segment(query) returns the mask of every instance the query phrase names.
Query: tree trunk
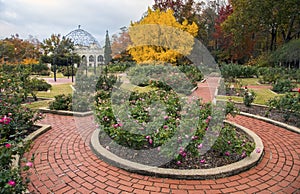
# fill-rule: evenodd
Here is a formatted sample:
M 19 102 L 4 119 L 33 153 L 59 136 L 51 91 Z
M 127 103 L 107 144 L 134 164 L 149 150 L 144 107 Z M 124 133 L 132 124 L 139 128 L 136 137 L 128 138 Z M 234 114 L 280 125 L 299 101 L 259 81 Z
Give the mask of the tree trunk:
M 275 27 L 273 27 L 271 32 L 271 36 L 270 51 L 276 50 L 275 49 L 276 40 L 276 36 L 277 32 L 276 34 L 277 31 Z

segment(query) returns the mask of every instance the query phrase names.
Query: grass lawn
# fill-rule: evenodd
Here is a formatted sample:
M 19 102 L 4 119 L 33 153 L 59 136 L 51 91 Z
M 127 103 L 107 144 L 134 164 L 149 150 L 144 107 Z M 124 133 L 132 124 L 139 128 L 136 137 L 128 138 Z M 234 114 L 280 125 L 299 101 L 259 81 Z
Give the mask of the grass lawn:
M 54 74 L 55 73 L 51 72 L 50 76 L 38 76 L 41 78 L 54 78 Z M 58 78 L 65 78 L 65 75 L 64 77 L 62 73 L 57 73 L 56 76 Z
M 237 80 L 240 80 L 244 86 L 247 85 L 247 86 L 252 85 L 252 86 L 263 85 L 269 85 L 267 84 L 260 84 L 259 82 L 259 78 L 240 78 Z
M 148 86 L 144 87 L 140 87 L 132 84 L 130 83 L 123 83 L 121 86 L 122 89 L 130 91 L 136 91 L 140 93 L 147 92 L 154 90 L 156 90 L 156 88 Z
M 256 97 L 253 103 L 257 104 L 266 105 L 269 99 L 273 98 L 277 96 L 281 96 L 283 94 L 276 94 L 272 92 L 268 89 L 255 89 L 254 92 L 256 93 Z M 230 96 L 218 96 L 217 99 L 224 100 L 226 100 L 230 98 L 234 101 L 239 102 L 243 102 L 243 98 L 242 97 Z
M 233 101 L 238 102 L 243 102 L 243 98 L 242 97 L 230 96 L 217 96 L 217 98 L 216 96 L 217 100 L 228 100 L 230 97 Z
M 25 106 L 32 109 L 36 109 L 44 107 L 48 107 L 50 102 L 52 101 L 50 100 L 46 100 L 42 101 L 34 102 L 30 104 L 26 104 L 23 106 Z
M 54 98 L 54 96 L 61 94 L 72 94 L 72 89 L 71 87 L 72 83 L 68 83 L 66 84 L 52 85 L 52 87 L 50 91 L 51 92 L 38 92 L 37 95 L 39 97 L 50 98 Z
M 276 96 L 280 96 L 280 95 L 273 92 L 268 89 L 264 88 L 256 88 L 258 89 L 253 89 L 256 94 L 256 97 L 254 101 L 255 104 L 261 104 L 266 105 L 268 101 Z M 258 83 L 259 79 L 257 78 L 247 78 L 243 79 L 239 79 L 242 83 L 244 85 L 251 86 L 255 86 L 262 85 Z M 243 102 L 243 98 L 242 97 L 228 96 L 218 96 L 217 99 L 227 99 L 231 98 L 233 100 L 237 102 Z M 266 84 L 265 84 L 264 85 L 268 85 Z
M 254 92 L 256 93 L 256 97 L 254 101 L 255 104 L 262 104 L 266 105 L 269 99 L 270 100 L 272 98 L 277 97 L 275 96 L 279 96 L 282 94 L 276 94 L 268 89 L 255 89 Z

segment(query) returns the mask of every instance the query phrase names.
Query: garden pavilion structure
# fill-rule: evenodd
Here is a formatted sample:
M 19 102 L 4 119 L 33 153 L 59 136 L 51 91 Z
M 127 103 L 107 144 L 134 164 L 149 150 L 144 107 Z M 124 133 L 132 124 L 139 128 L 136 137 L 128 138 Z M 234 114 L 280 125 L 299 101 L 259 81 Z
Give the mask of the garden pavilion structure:
M 99 42 L 88 32 L 80 28 L 80 24 L 77 29 L 72 31 L 66 35 L 66 38 L 68 38 L 72 40 L 74 44 L 74 52 L 80 56 L 81 58 L 81 64 L 86 65 L 84 66 L 92 67 L 104 65 L 104 48 L 100 46 Z M 76 67 L 80 67 L 80 64 L 77 64 Z

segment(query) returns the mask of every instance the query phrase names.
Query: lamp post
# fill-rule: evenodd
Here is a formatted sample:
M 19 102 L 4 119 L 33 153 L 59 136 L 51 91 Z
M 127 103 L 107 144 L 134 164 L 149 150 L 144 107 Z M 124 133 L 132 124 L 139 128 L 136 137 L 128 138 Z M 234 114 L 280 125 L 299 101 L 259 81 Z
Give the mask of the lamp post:
M 85 63 L 86 71 L 86 77 L 88 74 L 88 58 L 86 58 L 84 62 Z
M 94 61 L 94 73 L 96 76 L 96 61 L 97 59 L 95 54 Z
M 71 51 L 71 67 L 72 71 L 71 69 L 72 79 L 72 84 L 74 81 L 74 67 L 73 58 L 73 54 Z
M 54 53 L 53 61 L 53 65 L 54 79 L 55 83 L 56 81 L 56 67 L 57 59 L 57 55 L 58 51 L 57 53 L 58 48 L 55 48 Z

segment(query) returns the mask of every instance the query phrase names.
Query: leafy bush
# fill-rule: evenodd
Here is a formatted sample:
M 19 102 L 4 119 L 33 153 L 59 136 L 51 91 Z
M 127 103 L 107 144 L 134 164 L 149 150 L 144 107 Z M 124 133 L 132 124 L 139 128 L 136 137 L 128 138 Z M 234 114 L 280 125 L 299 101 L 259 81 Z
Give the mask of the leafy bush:
M 118 77 L 113 75 L 105 76 L 107 75 L 100 75 L 97 82 L 96 87 L 96 91 L 99 90 L 111 91 L 116 83 L 119 83 Z
M 66 110 L 71 111 L 72 109 L 72 96 L 71 94 L 67 95 L 64 94 L 60 95 L 55 96 L 55 100 L 54 101 L 50 103 L 49 108 L 52 110 Z
M 151 85 L 151 86 L 160 88 L 168 91 L 172 89 L 179 93 L 190 94 L 192 89 L 197 86 L 197 82 L 203 77 L 200 71 L 198 71 L 196 67 L 178 67 L 158 65 L 157 66 L 145 65 L 141 65 L 143 66 L 138 66 L 130 69 L 128 73 L 131 83 L 140 86 L 146 86 Z M 193 76 L 190 74 L 194 74 Z
M 0 118 L 0 193 L 21 193 L 25 192 L 29 180 L 23 181 L 21 175 L 21 171 L 24 172 L 28 171 L 33 164 L 33 158 L 29 161 L 22 159 L 24 153 L 29 150 L 30 142 L 24 141 L 24 140 L 29 130 L 32 130 L 34 123 L 42 118 L 42 115 L 32 110 L 31 110 L 20 105 L 26 97 L 27 92 L 24 88 L 24 83 L 23 78 L 27 78 L 27 73 L 24 75 L 22 71 L 11 71 L 7 72 L 0 68 Z M 12 168 L 13 161 L 17 153 L 25 163 L 23 170 L 17 166 Z
M 28 179 L 24 181 L 21 175 L 21 173 L 25 174 L 28 178 L 29 174 L 27 171 L 33 166 L 33 162 L 34 158 L 33 158 L 29 161 L 23 160 L 23 163 L 25 163 L 24 167 L 20 168 L 21 167 L 12 167 L 13 160 L 15 160 L 15 155 L 19 155 L 21 156 L 27 151 L 28 151 L 30 144 L 29 142 L 9 141 L 9 142 L 4 139 L 1 139 L 0 142 L 0 193 L 6 194 L 15 193 L 21 193 L 25 192 L 27 188 L 27 184 L 28 184 L 30 180 Z
M 259 82 L 262 83 L 274 83 L 280 78 L 284 78 L 288 76 L 288 72 L 283 68 L 272 68 L 262 67 L 264 68 L 259 68 L 260 79 Z
M 3 73 L 3 76 L 1 73 L 0 80 L 0 96 L 3 96 L 6 100 L 10 100 L 12 102 L 21 103 L 17 100 L 21 100 L 21 102 L 24 102 L 27 98 L 30 93 L 36 101 L 37 100 L 37 96 L 36 95 L 37 91 L 46 91 L 51 88 L 51 85 L 44 81 L 45 80 L 40 80 L 36 78 L 30 78 L 30 68 L 27 67 L 29 66 L 16 66 L 8 71 L 4 69 L 0 68 L 0 69 Z
M 112 73 L 125 72 L 126 69 L 135 65 L 135 63 L 131 62 L 117 62 L 119 63 L 114 63 L 107 66 L 107 69 L 108 73 Z
M 50 103 L 49 108 L 52 110 L 64 110 L 68 111 L 85 112 L 90 110 L 91 97 L 82 93 L 75 92 L 73 95 L 73 98 L 71 94 L 65 95 L 64 94 L 55 96 L 55 100 L 54 101 Z
M 35 91 L 47 91 L 52 88 L 51 84 L 47 83 L 46 81 L 42 79 L 32 78 L 30 81 L 30 88 Z
M 222 64 L 220 67 L 221 72 L 222 76 L 225 80 L 231 81 L 236 78 L 251 78 L 255 76 L 257 76 L 257 68 L 254 66 L 247 66 L 235 64 Z
M 273 87 L 272 90 L 279 93 L 283 93 L 290 92 L 294 87 L 295 89 L 296 85 L 291 83 L 292 82 L 288 79 L 279 79 L 279 81 L 278 79 L 274 85 L 273 83 Z
M 300 69 L 296 70 L 292 70 L 290 74 L 289 75 L 292 81 L 293 80 L 294 80 L 298 83 L 300 83 Z
M 243 95 L 243 102 L 245 106 L 250 107 L 253 102 L 254 101 L 256 96 L 255 92 L 251 90 L 250 92 L 246 87 L 244 94 Z
M 193 99 L 189 100 L 180 98 L 174 91 L 157 90 L 144 93 L 138 93 L 134 92 L 129 95 L 124 91 L 122 96 L 112 97 L 113 100 L 103 98 L 96 109 L 98 121 L 105 133 L 118 144 L 124 146 L 134 149 L 147 149 L 158 148 L 166 143 L 169 145 L 161 149 L 159 154 L 172 157 L 177 161 L 183 161 L 188 153 L 196 157 L 200 155 L 200 145 L 207 143 L 208 140 L 202 139 L 207 131 L 213 134 L 218 133 L 222 134 L 217 141 L 218 142 L 213 149 L 223 155 L 227 152 L 234 153 L 238 155 L 244 154 L 248 154 L 254 149 L 252 144 L 248 142 L 243 142 L 244 137 L 237 137 L 233 127 L 227 126 L 222 129 L 222 125 L 223 118 L 218 110 L 212 113 L 212 104 L 200 104 L 200 101 Z M 232 105 L 225 109 L 228 114 L 236 109 Z M 210 122 L 216 124 L 212 127 L 208 127 Z M 115 116 L 114 111 L 118 112 L 117 119 Z M 219 106 L 221 111 L 222 106 L 217 105 L 217 110 Z M 224 146 L 224 140 L 226 140 L 226 146 Z M 231 141 L 230 146 L 227 142 Z M 170 146 L 174 149 L 169 150 Z M 170 141 L 171 138 L 175 141 Z
M 102 102 L 109 98 L 110 98 L 111 94 L 111 92 L 109 91 L 102 90 L 98 90 L 95 95 L 94 100 L 96 105 L 98 105 L 102 104 Z
M 293 114 L 299 117 L 300 119 L 300 92 L 299 90 L 298 94 L 288 93 L 285 95 L 281 97 L 276 97 L 268 101 L 269 111 L 270 111 L 273 109 L 275 109 L 283 113 L 283 118 L 287 121 L 290 117 Z
M 185 72 L 186 77 L 187 77 L 193 81 L 191 82 L 197 82 L 202 80 L 204 76 L 203 75 L 200 70 L 196 67 L 192 65 L 185 65 L 183 66 L 179 66 L 179 68 L 184 74 Z
M 50 71 L 49 67 L 45 64 L 39 63 L 41 64 L 32 64 L 31 67 L 31 73 L 32 75 L 36 75 L 49 76 L 50 75 Z
M 33 125 L 38 119 L 40 119 L 36 112 L 29 109 L 21 106 L 20 103 L 14 103 L 8 102 L 4 100 L 1 100 L 0 105 L 1 110 L 0 111 L 0 117 L 3 121 L 3 124 L 6 119 L 9 124 L 2 125 L 0 128 L 0 136 L 1 138 L 5 138 L 9 140 L 20 137 L 23 137 L 27 132 Z M 0 124 L 1 126 L 1 121 Z

